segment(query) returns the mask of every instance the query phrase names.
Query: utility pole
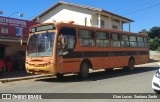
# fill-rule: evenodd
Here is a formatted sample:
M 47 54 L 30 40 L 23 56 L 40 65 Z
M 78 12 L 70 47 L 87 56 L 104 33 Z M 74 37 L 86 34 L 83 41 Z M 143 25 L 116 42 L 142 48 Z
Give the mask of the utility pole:
M 86 16 L 84 21 L 85 23 L 85 27 L 87 24 L 87 17 Z

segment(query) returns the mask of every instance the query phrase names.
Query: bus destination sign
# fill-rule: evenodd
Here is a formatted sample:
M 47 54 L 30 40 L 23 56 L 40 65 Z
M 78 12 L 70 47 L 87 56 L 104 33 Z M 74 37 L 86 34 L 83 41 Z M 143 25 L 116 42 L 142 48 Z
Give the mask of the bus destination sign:
M 55 26 L 53 25 L 44 25 L 40 26 L 34 27 L 30 29 L 30 33 L 38 32 L 43 31 L 50 30 L 54 30 L 55 28 Z

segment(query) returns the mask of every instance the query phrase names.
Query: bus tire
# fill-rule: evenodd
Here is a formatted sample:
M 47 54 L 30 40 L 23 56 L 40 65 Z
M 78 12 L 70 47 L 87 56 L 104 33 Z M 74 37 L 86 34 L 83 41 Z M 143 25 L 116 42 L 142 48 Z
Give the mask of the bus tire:
M 79 74 L 82 79 L 83 77 L 83 79 L 88 77 L 89 75 L 89 66 L 87 62 L 83 62 L 80 67 L 80 71 Z
M 128 71 L 133 71 L 134 69 L 134 67 L 135 63 L 133 59 L 130 59 L 128 63 L 128 66 L 124 68 Z
M 58 73 L 57 72 L 56 76 L 58 79 L 62 79 L 64 76 L 64 74 Z

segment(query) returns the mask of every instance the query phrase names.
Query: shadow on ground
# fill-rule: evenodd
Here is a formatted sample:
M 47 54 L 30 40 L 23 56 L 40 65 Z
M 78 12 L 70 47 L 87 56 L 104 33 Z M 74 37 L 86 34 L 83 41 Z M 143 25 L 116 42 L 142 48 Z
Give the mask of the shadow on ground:
M 53 82 L 57 82 L 61 83 L 68 82 L 74 82 L 89 81 L 94 81 L 106 79 L 111 78 L 123 76 L 129 75 L 133 75 L 135 74 L 147 72 L 153 71 L 157 72 L 155 71 L 158 70 L 158 67 L 136 67 L 134 71 L 130 72 L 122 69 L 112 70 L 114 71 L 100 71 L 92 73 L 90 73 L 88 78 L 84 79 L 82 79 L 77 75 L 69 75 L 65 76 L 61 79 L 59 79 L 56 77 L 55 76 L 53 77 L 44 78 L 35 80 L 36 81 Z

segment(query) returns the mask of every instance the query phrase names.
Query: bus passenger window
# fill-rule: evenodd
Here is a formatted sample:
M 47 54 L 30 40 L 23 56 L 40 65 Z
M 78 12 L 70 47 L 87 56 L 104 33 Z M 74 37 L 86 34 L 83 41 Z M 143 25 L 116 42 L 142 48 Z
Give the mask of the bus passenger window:
M 95 33 L 96 35 L 96 46 L 99 47 L 109 47 L 110 43 L 109 45 L 109 33 L 103 32 L 99 32 L 99 31 Z
M 118 34 L 112 33 L 112 44 L 111 42 L 112 47 L 120 47 L 120 43 Z
M 137 43 L 136 36 L 130 36 L 130 47 L 137 47 Z
M 138 47 L 145 47 L 144 38 L 142 37 L 138 37 Z
M 75 37 L 71 35 L 68 35 L 67 38 L 68 42 L 67 40 L 67 48 L 69 49 L 73 49 L 75 44 Z
M 93 31 L 87 30 L 79 30 L 79 41 L 81 46 L 95 46 L 94 34 Z
M 148 47 L 148 42 L 147 37 L 144 37 L 145 48 L 146 47 Z
M 122 35 L 121 38 L 121 46 L 124 47 L 129 47 L 129 39 L 128 35 Z

